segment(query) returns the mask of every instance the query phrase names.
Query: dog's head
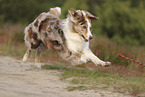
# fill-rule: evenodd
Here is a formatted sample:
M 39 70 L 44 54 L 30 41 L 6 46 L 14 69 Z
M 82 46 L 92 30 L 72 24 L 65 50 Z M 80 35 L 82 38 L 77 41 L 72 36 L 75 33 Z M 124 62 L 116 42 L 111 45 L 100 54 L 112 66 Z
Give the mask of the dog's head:
M 74 32 L 79 34 L 85 42 L 86 42 L 93 38 L 92 33 L 91 35 L 91 31 L 92 25 L 91 24 L 92 20 L 99 19 L 99 17 L 97 17 L 86 11 L 78 10 L 71 9 L 73 10 L 69 11 L 71 10 L 68 10 L 68 14 L 69 12 L 68 16 L 72 24 L 72 29 L 73 27 Z

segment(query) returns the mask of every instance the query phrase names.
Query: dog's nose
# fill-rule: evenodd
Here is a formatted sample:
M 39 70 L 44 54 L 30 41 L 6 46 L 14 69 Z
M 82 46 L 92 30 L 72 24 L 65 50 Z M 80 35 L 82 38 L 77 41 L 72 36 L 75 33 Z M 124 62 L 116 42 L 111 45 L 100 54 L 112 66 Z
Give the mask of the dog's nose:
M 90 40 L 93 39 L 93 36 L 90 36 L 89 38 Z

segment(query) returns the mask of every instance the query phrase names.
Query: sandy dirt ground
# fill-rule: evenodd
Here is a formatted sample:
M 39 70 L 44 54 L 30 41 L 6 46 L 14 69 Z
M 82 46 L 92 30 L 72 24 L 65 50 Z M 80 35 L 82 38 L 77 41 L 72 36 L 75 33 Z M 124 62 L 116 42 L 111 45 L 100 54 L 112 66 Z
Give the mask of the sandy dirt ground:
M 130 97 L 129 95 L 125 95 L 118 93 L 112 93 L 108 91 L 95 90 L 91 90 L 79 91 L 78 90 L 72 91 L 67 91 L 67 89 L 65 89 L 69 86 L 73 86 L 70 83 L 63 81 L 59 77 L 61 73 L 59 71 L 51 70 L 39 70 L 34 69 L 34 63 L 28 62 L 24 63 L 20 60 L 12 59 L 14 58 L 0 56 L 0 97 Z

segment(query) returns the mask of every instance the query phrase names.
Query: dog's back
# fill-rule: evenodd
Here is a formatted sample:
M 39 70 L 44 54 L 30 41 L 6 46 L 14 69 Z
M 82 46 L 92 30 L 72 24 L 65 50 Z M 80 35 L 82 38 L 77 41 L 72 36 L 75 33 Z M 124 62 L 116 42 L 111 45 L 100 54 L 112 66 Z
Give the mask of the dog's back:
M 59 30 L 60 28 L 58 24 L 59 24 L 59 20 L 60 20 L 58 16 L 60 16 L 61 12 L 60 14 L 60 8 L 56 7 L 58 8 L 51 8 L 50 12 L 46 13 L 42 13 L 30 24 L 25 28 L 25 36 L 24 41 L 25 39 L 26 44 L 29 48 L 30 49 L 36 49 L 40 44 L 41 43 L 43 42 L 47 48 L 51 48 L 55 46 L 53 46 L 53 41 L 59 41 L 59 43 L 60 43 L 64 42 L 60 40 L 62 40 L 62 35 L 58 35 L 60 34 Z

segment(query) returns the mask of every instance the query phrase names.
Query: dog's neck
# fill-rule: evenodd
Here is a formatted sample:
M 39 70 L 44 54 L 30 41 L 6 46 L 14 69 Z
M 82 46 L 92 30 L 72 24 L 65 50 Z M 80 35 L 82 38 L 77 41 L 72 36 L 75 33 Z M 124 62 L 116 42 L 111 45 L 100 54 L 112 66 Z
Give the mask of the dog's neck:
M 66 39 L 71 40 L 82 42 L 83 41 L 79 34 L 75 32 L 72 26 L 72 22 L 70 21 L 69 17 L 66 19 L 62 20 L 62 24 L 60 25 L 62 25 L 62 29 L 64 33 Z

